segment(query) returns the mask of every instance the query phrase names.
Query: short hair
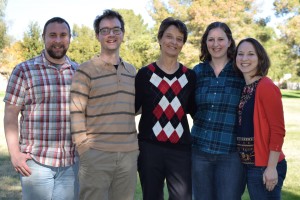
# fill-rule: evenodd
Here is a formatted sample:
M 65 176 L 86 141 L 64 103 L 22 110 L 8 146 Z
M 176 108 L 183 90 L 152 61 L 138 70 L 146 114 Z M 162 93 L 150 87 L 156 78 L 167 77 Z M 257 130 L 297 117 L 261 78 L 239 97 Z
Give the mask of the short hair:
M 234 61 L 233 65 L 236 70 L 242 75 L 241 71 L 238 68 L 236 64 L 236 58 L 238 53 L 238 49 L 242 43 L 247 42 L 248 42 L 253 45 L 254 48 L 258 59 L 257 71 L 256 72 L 253 76 L 266 76 L 271 65 L 271 63 L 268 55 L 265 49 L 256 39 L 252 38 L 246 38 L 242 40 L 241 40 L 237 46 L 234 56 Z
M 58 23 L 63 24 L 61 23 L 66 23 L 69 31 L 69 35 L 71 36 L 71 29 L 67 21 L 64 19 L 60 17 L 54 17 L 50 19 L 45 23 L 45 24 L 44 26 L 42 35 L 44 36 L 45 35 L 47 26 L 51 23 L 57 22 Z
M 164 33 L 169 26 L 173 25 L 178 28 L 178 29 L 184 36 L 183 42 L 185 43 L 187 40 L 188 33 L 186 25 L 180 20 L 179 19 L 175 19 L 171 17 L 168 17 L 162 21 L 158 31 L 158 33 L 157 37 L 159 41 L 163 36 Z
M 99 25 L 102 20 L 106 18 L 110 19 L 115 18 L 116 18 L 120 21 L 121 25 L 121 29 L 124 33 L 125 31 L 125 24 L 122 16 L 116 11 L 108 9 L 107 9 L 105 10 L 104 11 L 102 15 L 100 15 L 96 16 L 96 17 L 93 24 L 94 30 L 96 34 L 99 34 Z
M 206 29 L 201 39 L 201 53 L 199 57 L 200 61 L 209 61 L 212 59 L 207 47 L 206 41 L 209 33 L 212 29 L 219 28 L 221 28 L 225 33 L 229 41 L 231 41 L 231 45 L 229 47 L 227 51 L 227 56 L 231 61 L 234 57 L 235 47 L 236 47 L 235 42 L 232 36 L 232 33 L 230 29 L 226 23 L 220 22 L 217 21 L 210 24 L 209 25 Z

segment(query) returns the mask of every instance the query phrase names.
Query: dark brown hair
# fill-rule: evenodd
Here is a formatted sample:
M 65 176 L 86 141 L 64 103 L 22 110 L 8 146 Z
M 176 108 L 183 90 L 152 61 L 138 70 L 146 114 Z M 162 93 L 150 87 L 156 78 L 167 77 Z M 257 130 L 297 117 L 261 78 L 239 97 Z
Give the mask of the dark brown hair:
M 168 17 L 162 21 L 158 31 L 158 33 L 157 37 L 159 41 L 163 36 L 164 33 L 169 26 L 173 25 L 178 28 L 179 31 L 184 35 L 183 42 L 184 44 L 187 40 L 187 37 L 188 33 L 186 25 L 180 20 L 179 19 L 175 19 L 171 17 Z
M 242 40 L 241 40 L 237 46 L 234 56 L 234 61 L 233 65 L 236 70 L 241 74 L 241 73 L 236 64 L 236 60 L 235 60 L 237 56 L 239 46 L 243 43 L 246 42 L 248 42 L 252 44 L 254 48 L 258 58 L 258 62 L 257 71 L 253 76 L 266 76 L 271 65 L 271 63 L 268 55 L 265 49 L 256 39 L 252 38 L 246 38 Z
M 208 50 L 207 45 L 206 43 L 209 32 L 213 29 L 217 28 L 221 28 L 225 33 L 229 41 L 231 41 L 231 45 L 229 47 L 227 51 L 227 56 L 231 61 L 234 57 L 235 47 L 235 42 L 232 36 L 232 33 L 229 27 L 225 23 L 221 22 L 213 22 L 207 27 L 201 39 L 201 53 L 199 57 L 200 59 L 200 61 L 209 61 L 211 60 L 211 56 Z
M 125 31 L 125 26 L 124 28 L 125 24 L 123 18 L 118 12 L 113 10 L 107 9 L 108 10 L 104 10 L 103 14 L 101 15 L 96 16 L 96 17 L 93 24 L 94 30 L 96 34 L 99 34 L 99 25 L 102 20 L 106 18 L 107 19 L 117 18 L 120 22 L 121 26 L 121 29 L 124 33 Z

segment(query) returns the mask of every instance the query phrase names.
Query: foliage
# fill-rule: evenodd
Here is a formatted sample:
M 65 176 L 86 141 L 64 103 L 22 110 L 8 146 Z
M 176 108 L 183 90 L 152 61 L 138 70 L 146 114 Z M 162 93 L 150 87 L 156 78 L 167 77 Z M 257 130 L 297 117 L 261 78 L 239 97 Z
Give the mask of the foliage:
M 95 55 L 99 53 L 100 47 L 99 43 L 96 38 L 93 30 L 86 26 L 83 26 L 79 27 L 76 23 L 73 27 L 73 31 L 72 32 L 73 38 L 72 40 L 67 55 L 73 60 L 80 64 L 90 59 Z
M 286 68 L 290 69 L 288 70 L 293 76 L 292 80 L 300 80 L 300 36 L 299 34 L 300 18 L 299 14 L 300 10 L 300 0 L 275 0 L 274 4 L 276 16 L 283 18 L 282 22 L 278 27 L 280 31 L 281 35 L 281 40 L 287 47 L 287 48 L 283 55 L 287 59 L 290 61 L 286 63 Z
M 268 75 L 275 80 L 279 82 L 285 73 L 292 73 L 292 80 L 300 81 L 300 35 L 298 30 L 300 25 L 300 4 L 299 0 L 274 0 L 274 10 L 279 23 L 281 22 L 277 28 L 269 26 L 270 17 L 262 18 L 258 18 L 256 14 L 261 11 L 255 0 L 246 0 L 242 1 L 228 0 L 211 1 L 203 0 L 149 0 L 148 12 L 155 22 L 154 26 L 148 27 L 140 15 L 135 15 L 132 10 L 120 9 L 116 11 L 121 13 L 125 22 L 125 32 L 124 41 L 121 46 L 120 54 L 123 59 L 131 63 L 138 68 L 156 60 L 160 54 L 157 38 L 157 31 L 162 20 L 170 16 L 180 19 L 187 25 L 189 32 L 188 39 L 179 57 L 179 61 L 188 67 L 192 67 L 199 62 L 200 40 L 208 24 L 214 21 L 221 21 L 227 23 L 231 29 L 236 43 L 246 37 L 252 37 L 258 39 L 264 46 L 269 54 L 272 64 Z M 27 59 L 39 54 L 43 46 L 39 28 L 36 23 L 30 23 L 27 32 L 25 32 L 22 41 L 17 41 L 17 44 L 9 44 L 9 38 L 6 34 L 6 25 L 4 20 L 4 16 L 7 0 L 0 0 L 0 51 L 3 46 L 3 51 L 0 55 L 0 71 L 7 71 L 21 59 Z M 85 26 L 79 27 L 76 23 L 73 27 L 73 36 L 68 54 L 71 58 L 79 63 L 86 61 L 99 52 L 100 48 L 99 43 L 95 37 L 94 31 Z
M 157 30 L 160 23 L 163 19 L 169 16 L 172 16 L 181 20 L 186 23 L 189 31 L 188 40 L 184 48 L 180 57 L 180 60 L 188 66 L 192 66 L 199 62 L 199 58 L 200 40 L 207 26 L 214 21 L 219 21 L 227 23 L 232 30 L 234 39 L 237 41 L 245 37 L 254 37 L 264 42 L 266 42 L 272 38 L 274 31 L 266 26 L 268 19 L 255 19 L 256 9 L 253 4 L 254 0 L 237 1 L 233 0 L 217 1 L 195 0 L 172 0 L 168 1 L 152 0 L 152 6 L 149 13 L 156 22 L 154 26 L 154 30 Z
M 22 42 L 18 41 L 9 46 L 6 46 L 3 51 L 3 56 L 2 63 L 3 67 L 0 70 L 1 70 L 0 73 L 2 74 L 9 75 L 14 67 L 18 64 L 25 60 L 23 56 L 22 55 L 22 48 L 21 43 Z
M 140 68 L 145 65 L 153 59 L 151 52 L 150 54 L 152 41 L 151 34 L 147 28 L 147 24 L 145 24 L 143 20 L 141 15 L 135 15 L 133 11 L 134 10 L 120 9 L 116 11 L 118 11 L 122 16 L 125 22 L 125 30 L 124 41 L 121 47 L 120 52 L 121 57 L 126 61 L 132 64 L 137 68 Z
M 5 15 L 5 11 L 4 13 L 7 4 L 7 0 L 0 0 L 0 52 L 9 42 L 9 37 L 7 35 L 7 26 L 4 19 Z
M 28 27 L 28 29 L 24 34 L 23 40 L 21 43 L 22 55 L 25 60 L 30 59 L 40 54 L 44 46 L 43 43 L 41 35 L 41 30 L 37 22 L 31 22 Z
M 148 31 L 147 26 L 142 19 L 141 15 L 135 15 L 132 10 L 120 9 L 118 12 L 122 15 L 125 22 L 125 30 L 124 41 L 121 46 L 120 53 L 121 57 L 126 61 L 132 64 L 138 68 L 142 67 L 144 65 L 152 59 L 152 54 L 149 54 L 149 50 L 151 49 L 151 44 L 152 42 L 149 30 Z M 82 26 L 74 25 L 73 30 L 73 39 L 70 46 L 68 53 L 71 59 L 75 60 L 76 62 L 81 63 L 88 60 L 100 52 L 100 45 L 95 35 L 94 31 L 86 26 Z

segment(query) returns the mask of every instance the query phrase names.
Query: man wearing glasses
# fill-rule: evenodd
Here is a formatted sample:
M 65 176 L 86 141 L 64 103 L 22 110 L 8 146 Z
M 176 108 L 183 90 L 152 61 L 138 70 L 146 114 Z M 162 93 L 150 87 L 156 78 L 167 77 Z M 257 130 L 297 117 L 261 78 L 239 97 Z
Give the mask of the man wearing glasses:
M 117 12 L 110 10 L 105 10 L 101 16 L 97 16 L 94 22 L 94 28 L 96 36 L 101 45 L 101 49 L 100 54 L 88 61 L 80 65 L 78 70 L 74 76 L 71 88 L 71 129 L 73 141 L 75 142 L 80 159 L 79 179 L 80 185 L 80 199 L 123 200 L 133 200 L 134 196 L 137 179 L 137 158 L 139 153 L 137 139 L 137 133 L 135 123 L 135 109 L 134 105 L 135 97 L 135 89 L 134 84 L 136 69 L 130 64 L 122 60 L 119 55 L 119 51 L 124 35 L 124 22 L 122 16 Z

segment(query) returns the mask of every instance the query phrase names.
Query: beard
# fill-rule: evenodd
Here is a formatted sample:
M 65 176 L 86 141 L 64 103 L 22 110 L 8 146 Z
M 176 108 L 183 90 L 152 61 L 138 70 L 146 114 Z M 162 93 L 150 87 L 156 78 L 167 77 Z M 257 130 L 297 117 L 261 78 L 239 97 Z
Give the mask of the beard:
M 51 58 L 57 59 L 61 59 L 62 58 L 66 55 L 67 49 L 68 48 L 62 47 L 63 48 L 58 51 L 55 51 L 53 50 L 54 48 L 55 47 L 51 48 L 52 47 L 46 49 L 46 50 L 48 54 Z

